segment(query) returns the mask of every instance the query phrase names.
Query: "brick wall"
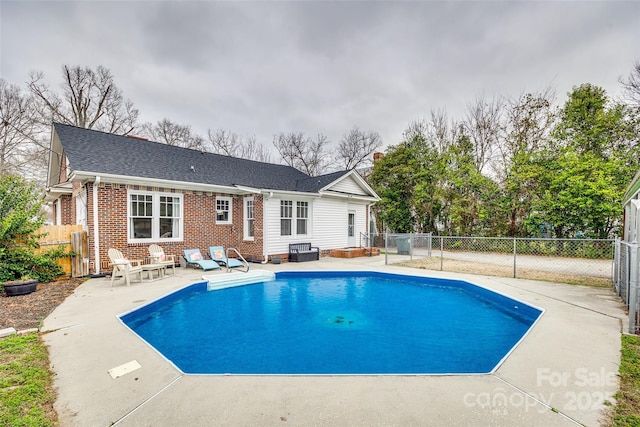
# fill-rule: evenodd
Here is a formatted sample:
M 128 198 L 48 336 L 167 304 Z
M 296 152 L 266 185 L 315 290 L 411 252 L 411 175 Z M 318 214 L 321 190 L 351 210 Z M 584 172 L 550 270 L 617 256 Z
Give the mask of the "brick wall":
M 263 261 L 263 238 L 262 195 L 254 195 L 255 213 L 255 236 L 253 241 L 243 241 L 243 196 L 184 191 L 179 193 L 183 195 L 183 211 L 184 231 L 183 242 L 163 242 L 159 243 L 166 253 L 178 256 L 186 249 L 198 249 L 208 258 L 208 247 L 213 246 L 235 247 L 244 256 Z M 120 249 L 127 258 L 144 260 L 148 253 L 148 243 L 127 243 L 127 186 L 115 184 L 100 184 L 98 188 L 98 197 L 100 261 L 101 271 L 106 272 L 110 270 L 107 266 L 109 261 L 108 248 Z M 216 224 L 215 205 L 216 196 L 232 197 L 232 225 Z M 87 192 L 90 257 L 93 261 L 95 244 L 93 221 L 93 184 L 88 183 Z M 132 186 L 133 190 L 156 191 L 170 193 L 178 191 L 160 188 Z
M 75 207 L 75 199 L 70 195 L 63 195 L 60 197 L 61 215 L 61 225 L 72 225 L 76 224 L 75 215 L 76 214 Z
M 76 210 L 76 198 L 83 190 L 82 185 L 78 182 L 73 182 L 73 187 L 71 195 L 64 195 L 60 196 L 61 208 L 61 224 L 56 225 L 77 225 Z M 56 210 L 56 204 L 54 204 L 53 214 L 53 218 L 56 218 L 57 211 Z

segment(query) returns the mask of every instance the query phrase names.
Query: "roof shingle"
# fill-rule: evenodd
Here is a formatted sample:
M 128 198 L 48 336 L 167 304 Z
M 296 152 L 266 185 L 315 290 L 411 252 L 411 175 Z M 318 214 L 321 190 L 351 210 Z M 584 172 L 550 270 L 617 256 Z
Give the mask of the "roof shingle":
M 127 137 L 58 123 L 54 123 L 54 128 L 60 140 L 72 170 L 95 173 L 197 183 L 232 187 L 238 185 L 262 189 L 307 192 L 316 192 L 349 171 L 342 171 L 316 177 L 312 177 L 290 166 L 260 162 L 163 144 L 156 142 Z

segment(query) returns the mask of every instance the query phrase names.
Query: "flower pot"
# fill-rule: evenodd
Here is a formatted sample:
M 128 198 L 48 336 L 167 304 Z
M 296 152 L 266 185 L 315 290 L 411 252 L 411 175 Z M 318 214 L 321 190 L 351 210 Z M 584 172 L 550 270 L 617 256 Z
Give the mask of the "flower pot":
M 23 295 L 31 293 L 35 291 L 38 281 L 36 280 L 25 280 L 21 281 L 17 281 L 7 282 L 2 285 L 4 289 L 6 296 L 12 296 Z

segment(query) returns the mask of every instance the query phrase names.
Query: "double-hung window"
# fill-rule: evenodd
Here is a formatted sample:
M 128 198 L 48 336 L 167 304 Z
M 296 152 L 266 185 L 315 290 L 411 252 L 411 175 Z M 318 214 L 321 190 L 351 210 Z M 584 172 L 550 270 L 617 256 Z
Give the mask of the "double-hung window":
M 216 224 L 232 224 L 232 201 L 231 197 L 227 197 L 218 196 L 216 199 Z
M 131 203 L 130 208 L 130 228 L 129 239 L 152 239 L 153 207 L 153 196 L 150 194 L 130 194 L 130 199 Z
M 141 240 L 164 241 L 181 240 L 183 229 L 182 206 L 182 195 L 169 193 L 147 192 L 130 191 L 128 194 L 128 236 L 130 241 L 143 241 Z
M 244 215 L 244 240 L 253 240 L 255 233 L 255 220 L 254 197 L 248 197 L 244 199 L 245 212 Z
M 296 220 L 296 235 L 306 235 L 308 227 L 308 202 L 297 201 L 296 203 L 297 207 L 296 212 L 297 219 Z
M 178 231 L 180 228 L 181 214 L 180 216 L 181 206 L 179 198 L 172 196 L 165 196 L 161 195 L 159 198 L 160 207 L 159 205 L 159 229 L 160 238 L 172 238 L 176 233 L 178 238 L 180 235 Z
M 292 235 L 292 228 L 293 206 L 293 202 L 289 200 L 281 200 L 280 205 L 280 216 L 281 236 L 288 236 Z
M 303 201 L 281 200 L 280 203 L 280 210 L 281 236 L 303 236 L 309 234 L 309 202 Z

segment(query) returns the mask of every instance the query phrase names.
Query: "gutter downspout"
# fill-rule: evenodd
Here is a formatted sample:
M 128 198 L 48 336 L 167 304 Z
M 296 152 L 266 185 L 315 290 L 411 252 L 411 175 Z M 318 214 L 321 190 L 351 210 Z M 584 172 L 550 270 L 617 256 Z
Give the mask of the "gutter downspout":
M 273 197 L 273 192 L 269 192 L 269 196 L 266 198 L 264 194 L 262 195 L 263 199 L 262 207 L 263 213 L 262 211 L 263 221 L 263 253 L 264 261 L 261 262 L 261 264 L 268 264 L 268 256 L 266 248 L 267 248 L 268 244 L 267 221 L 267 201 Z
M 95 274 L 100 274 L 100 256 L 99 247 L 100 249 L 99 240 L 99 228 L 98 221 L 99 217 L 98 212 L 98 186 L 100 182 L 100 176 L 96 176 L 93 185 L 93 214 L 94 236 L 94 264 Z
M 61 209 L 61 201 L 59 197 L 58 198 L 55 203 L 56 203 L 56 214 L 55 223 L 56 225 L 60 225 L 62 224 Z

